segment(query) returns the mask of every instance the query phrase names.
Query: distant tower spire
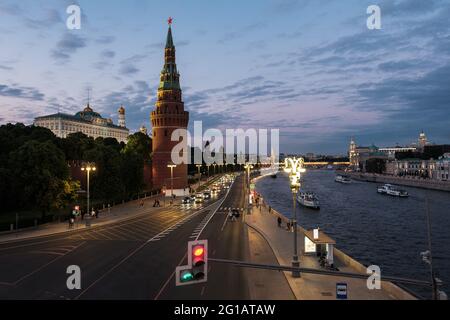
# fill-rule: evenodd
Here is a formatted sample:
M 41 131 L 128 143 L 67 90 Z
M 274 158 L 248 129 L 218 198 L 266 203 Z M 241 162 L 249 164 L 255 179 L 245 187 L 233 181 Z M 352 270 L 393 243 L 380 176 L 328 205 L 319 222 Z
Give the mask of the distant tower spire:
M 90 102 L 90 88 L 87 88 L 87 105 L 89 108 Z
M 143 123 L 139 130 L 140 132 L 146 135 L 148 134 L 147 131 L 147 129 Z
M 121 127 L 126 127 L 125 114 L 125 109 L 122 104 L 118 110 L 118 125 Z

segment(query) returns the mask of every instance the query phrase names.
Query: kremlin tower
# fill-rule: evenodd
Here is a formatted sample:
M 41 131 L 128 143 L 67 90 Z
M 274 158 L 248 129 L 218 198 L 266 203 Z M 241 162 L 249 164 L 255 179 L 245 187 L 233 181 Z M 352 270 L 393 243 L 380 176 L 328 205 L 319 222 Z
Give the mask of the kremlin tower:
M 118 110 L 118 125 L 121 127 L 126 127 L 125 116 L 125 110 L 123 106 L 121 106 Z
M 152 168 L 153 186 L 156 188 L 166 187 L 170 191 L 172 184 L 174 189 L 174 194 L 180 195 L 188 192 L 187 173 L 187 164 L 180 164 L 173 168 L 173 181 L 171 177 L 171 169 L 167 165 L 172 164 L 171 157 L 171 152 L 174 146 L 180 143 L 177 141 L 171 141 L 171 136 L 173 131 L 180 128 L 187 129 L 189 118 L 189 113 L 184 110 L 184 104 L 182 100 L 182 93 L 179 81 L 179 75 L 175 60 L 175 47 L 173 43 L 171 27 L 172 19 L 169 17 L 169 26 L 165 49 L 165 63 L 160 75 L 160 79 L 155 110 L 151 112 L 152 134 L 153 141 L 152 146 L 153 151 Z

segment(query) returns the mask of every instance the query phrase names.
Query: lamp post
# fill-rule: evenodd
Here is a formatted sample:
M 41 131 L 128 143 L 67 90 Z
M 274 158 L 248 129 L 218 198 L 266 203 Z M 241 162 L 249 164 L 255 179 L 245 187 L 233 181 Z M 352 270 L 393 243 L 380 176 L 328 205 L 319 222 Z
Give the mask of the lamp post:
M 304 158 L 295 159 L 297 158 L 286 158 L 285 161 L 285 171 L 289 173 L 290 184 L 293 200 L 293 219 L 292 223 L 294 228 L 294 251 L 292 263 L 292 267 L 300 267 L 300 263 L 298 255 L 297 226 L 296 201 L 297 194 L 300 187 L 300 183 L 301 173 L 305 172 L 305 169 L 303 167 Z M 301 276 L 299 271 L 292 271 L 292 275 L 294 278 L 298 278 Z
M 96 171 L 96 169 L 95 165 L 91 164 L 87 164 L 81 167 L 82 172 L 83 171 L 86 171 L 87 175 L 87 212 L 89 215 L 90 201 L 90 172 L 92 171 Z
M 171 196 L 173 199 L 173 169 L 177 166 L 174 164 L 170 164 L 166 166 L 169 168 L 170 168 L 171 172 Z
M 247 184 L 247 194 L 248 198 L 247 205 L 247 214 L 250 214 L 250 171 L 253 167 L 254 166 L 250 163 L 246 163 L 244 167 L 246 169 L 247 173 L 246 186 Z
M 200 170 L 201 170 L 202 165 L 198 164 L 196 166 L 198 170 L 198 175 L 199 175 L 197 188 L 196 188 L 197 190 L 200 186 L 201 174 Z

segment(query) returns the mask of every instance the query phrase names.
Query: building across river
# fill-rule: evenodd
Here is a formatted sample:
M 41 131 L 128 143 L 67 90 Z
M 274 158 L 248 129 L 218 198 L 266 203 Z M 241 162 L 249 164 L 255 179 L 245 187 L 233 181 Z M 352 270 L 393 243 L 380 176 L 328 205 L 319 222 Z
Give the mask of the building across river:
M 115 125 L 112 121 L 113 120 L 104 118 L 98 113 L 93 110 L 88 103 L 84 110 L 72 115 L 61 113 L 38 117 L 34 121 L 34 125 L 50 129 L 57 137 L 65 138 L 72 133 L 80 132 L 94 138 L 100 137 L 105 138 L 115 138 L 117 141 L 126 143 L 129 135 L 129 130 L 126 126 L 125 121 L 125 110 L 122 105 L 118 111 L 119 124 Z

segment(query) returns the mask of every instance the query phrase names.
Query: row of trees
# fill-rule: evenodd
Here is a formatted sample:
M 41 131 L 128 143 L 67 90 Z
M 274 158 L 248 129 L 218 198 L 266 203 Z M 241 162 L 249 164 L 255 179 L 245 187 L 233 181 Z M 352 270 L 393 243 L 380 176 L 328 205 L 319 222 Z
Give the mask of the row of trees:
M 151 138 L 139 132 L 130 136 L 127 144 L 117 142 L 115 138 L 101 138 L 93 139 L 81 133 L 74 133 L 64 139 L 58 138 L 48 129 L 20 124 L 7 124 L 0 127 L 0 213 L 25 210 L 39 210 L 43 216 L 50 211 L 63 208 L 77 200 L 80 182 L 71 178 L 68 165 L 69 161 L 83 161 L 96 163 L 97 171 L 92 175 L 91 188 L 94 199 L 108 201 L 121 198 L 126 199 L 143 190 L 145 186 L 143 176 L 144 164 L 151 162 Z

